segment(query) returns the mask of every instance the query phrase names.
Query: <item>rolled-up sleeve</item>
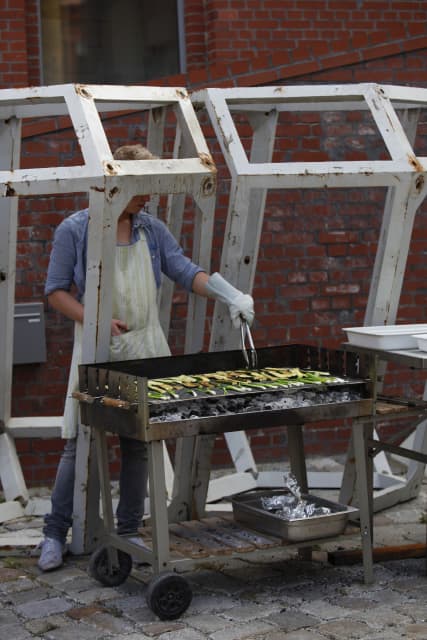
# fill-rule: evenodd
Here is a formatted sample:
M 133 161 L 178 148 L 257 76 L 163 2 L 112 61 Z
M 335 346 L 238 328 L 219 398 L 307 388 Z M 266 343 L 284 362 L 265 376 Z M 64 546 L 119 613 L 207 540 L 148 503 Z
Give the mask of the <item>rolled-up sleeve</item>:
M 159 241 L 161 264 L 161 270 L 167 277 L 183 286 L 187 291 L 191 291 L 194 278 L 198 272 L 204 271 L 200 266 L 194 263 L 191 259 L 184 255 L 183 250 L 164 223 L 157 219 L 154 221 L 156 233 Z

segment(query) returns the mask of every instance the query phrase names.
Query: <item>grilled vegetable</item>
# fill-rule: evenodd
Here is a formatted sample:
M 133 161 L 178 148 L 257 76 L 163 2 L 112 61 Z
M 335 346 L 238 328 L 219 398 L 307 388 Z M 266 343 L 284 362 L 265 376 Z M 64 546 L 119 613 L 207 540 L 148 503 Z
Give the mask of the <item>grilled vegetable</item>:
M 229 392 L 245 392 L 258 389 L 263 390 L 286 388 L 296 386 L 337 382 L 341 382 L 345 380 L 333 376 L 327 372 L 312 370 L 302 370 L 296 367 L 267 367 L 253 370 L 241 369 L 230 371 L 217 371 L 209 373 L 188 375 L 181 375 L 170 377 L 148 380 L 148 394 L 151 399 L 158 399 L 181 398 L 187 394 L 195 397 L 206 394 L 215 395 L 221 390 L 225 395 Z

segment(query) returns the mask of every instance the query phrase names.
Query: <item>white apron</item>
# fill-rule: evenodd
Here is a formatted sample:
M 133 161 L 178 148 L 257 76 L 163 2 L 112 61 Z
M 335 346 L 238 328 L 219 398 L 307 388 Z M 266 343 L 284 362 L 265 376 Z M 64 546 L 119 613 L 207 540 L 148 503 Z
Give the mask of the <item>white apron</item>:
M 112 317 L 123 320 L 128 326 L 128 332 L 118 336 L 112 336 L 110 344 L 110 361 L 137 359 L 170 355 L 170 350 L 160 324 L 157 303 L 157 291 L 151 259 L 144 232 L 140 232 L 140 240 L 132 245 L 116 245 Z M 76 438 L 79 413 L 79 402 L 71 397 L 72 392 L 78 390 L 78 366 L 82 361 L 82 325 L 75 322 L 74 343 L 62 427 L 62 438 Z

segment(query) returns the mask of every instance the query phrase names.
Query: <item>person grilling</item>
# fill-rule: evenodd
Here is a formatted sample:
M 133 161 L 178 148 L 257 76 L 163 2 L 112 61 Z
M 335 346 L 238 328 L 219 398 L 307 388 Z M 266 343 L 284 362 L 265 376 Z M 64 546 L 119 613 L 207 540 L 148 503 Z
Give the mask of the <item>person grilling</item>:
M 227 303 L 233 325 L 239 328 L 242 317 L 250 326 L 254 318 L 254 302 L 251 296 L 236 289 L 218 273 L 210 275 L 184 255 L 183 251 L 165 224 L 145 211 L 144 196 L 133 196 L 118 218 L 114 270 L 113 303 L 109 357 L 111 361 L 167 356 L 171 353 L 160 324 L 157 302 L 157 294 L 163 274 L 190 292 Z M 71 396 L 78 388 L 78 366 L 82 361 L 82 343 L 87 245 L 89 213 L 87 208 L 65 218 L 55 231 L 45 286 L 45 293 L 51 306 L 75 323 L 74 343 L 62 424 L 62 437 L 66 441 L 58 466 L 51 497 L 51 510 L 45 517 L 38 566 L 43 571 L 54 570 L 62 565 L 66 547 L 66 537 L 72 524 L 79 403 Z M 135 544 L 143 544 L 137 534 L 143 518 L 148 472 L 147 446 L 144 442 L 120 436 L 121 466 L 119 480 L 120 497 L 116 512 L 118 534 L 126 537 Z M 155 158 L 147 148 L 140 144 L 120 146 L 113 155 L 115 160 L 146 160 Z

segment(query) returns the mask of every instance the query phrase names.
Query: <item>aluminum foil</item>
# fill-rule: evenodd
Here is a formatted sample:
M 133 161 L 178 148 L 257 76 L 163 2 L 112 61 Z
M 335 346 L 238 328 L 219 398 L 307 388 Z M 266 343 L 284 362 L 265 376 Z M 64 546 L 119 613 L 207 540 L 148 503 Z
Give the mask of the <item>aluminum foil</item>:
M 326 507 L 319 506 L 302 498 L 300 488 L 294 475 L 290 473 L 284 474 L 284 486 L 286 493 L 269 497 L 261 497 L 262 508 L 267 511 L 274 513 L 275 516 L 285 520 L 295 520 L 330 514 L 332 510 Z

